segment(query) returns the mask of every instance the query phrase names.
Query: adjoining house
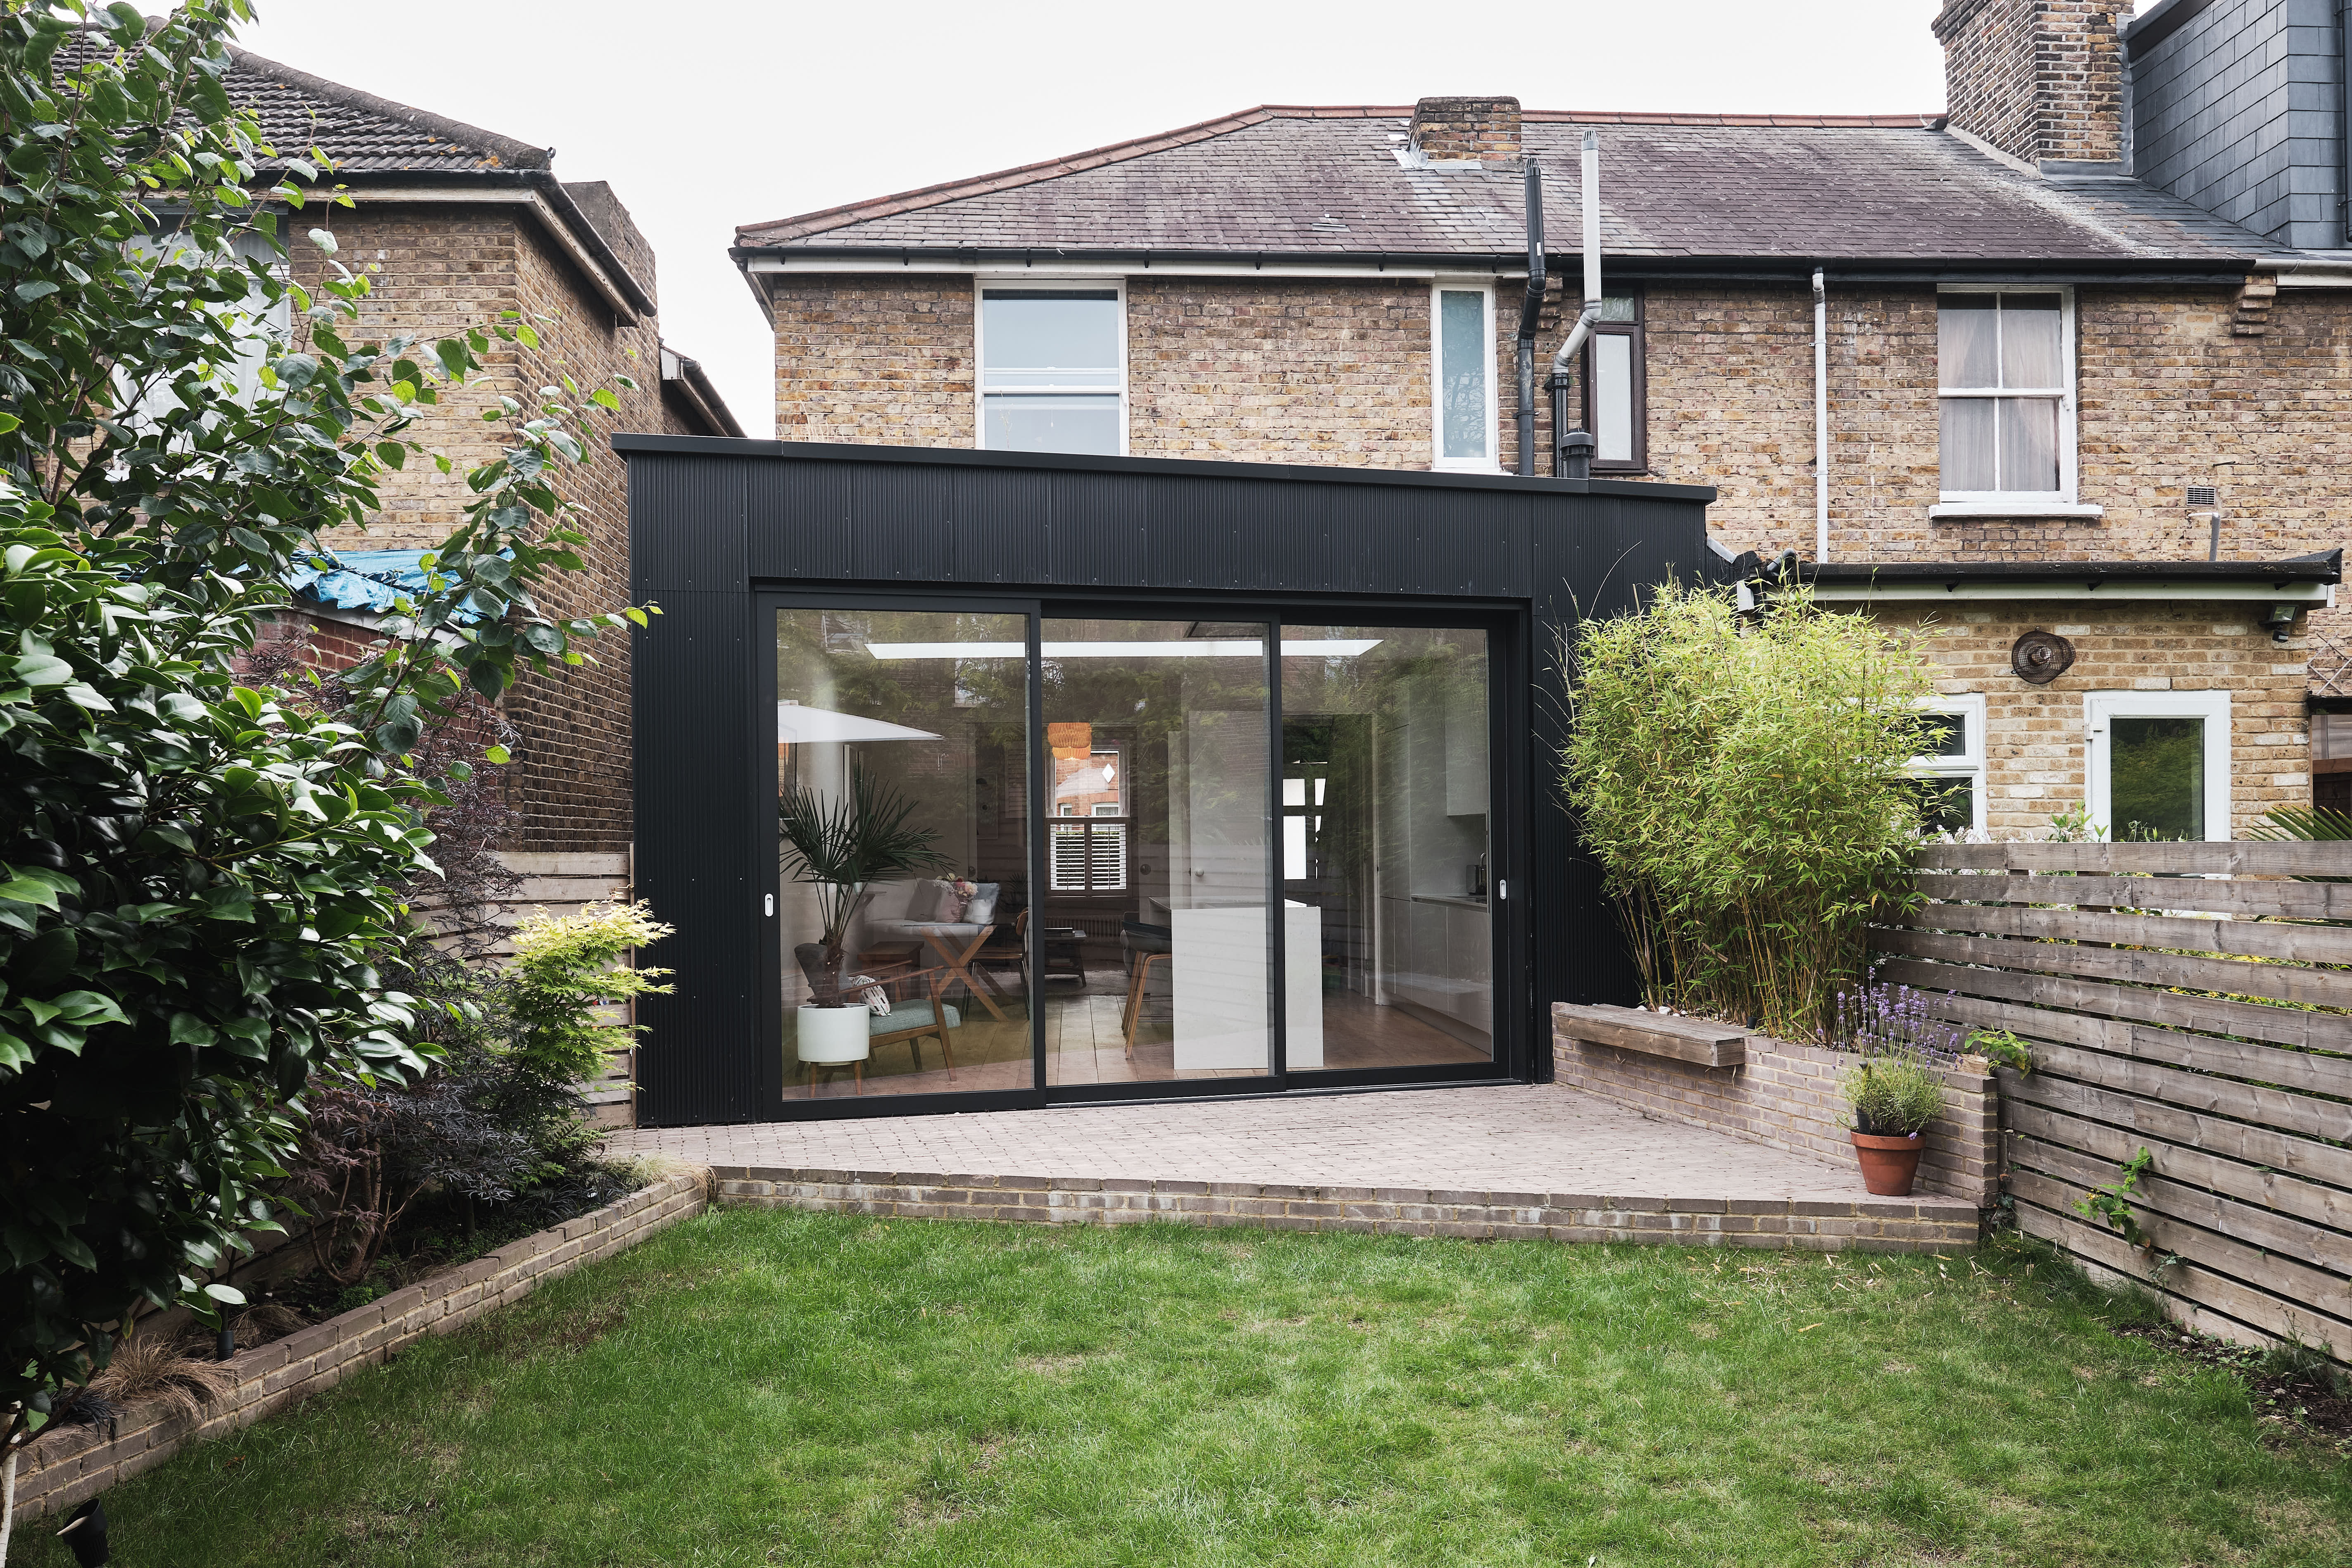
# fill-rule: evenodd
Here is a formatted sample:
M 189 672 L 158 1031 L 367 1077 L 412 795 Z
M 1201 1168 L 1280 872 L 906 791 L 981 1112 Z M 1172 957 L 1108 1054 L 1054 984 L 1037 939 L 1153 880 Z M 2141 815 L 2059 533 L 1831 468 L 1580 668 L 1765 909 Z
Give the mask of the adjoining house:
M 779 434 L 797 439 L 1507 473 L 1520 467 L 1515 357 L 1528 273 L 1523 169 L 1541 167 L 1549 234 L 1530 456 L 1547 472 L 1554 431 L 1540 377 L 1575 316 L 1580 142 L 1599 136 L 1604 299 L 1568 404 L 1598 440 L 1592 473 L 1716 487 L 1709 529 L 1724 557 L 1795 551 L 1821 594 L 1925 629 L 1949 708 L 1951 753 L 1918 764 L 1947 781 L 1952 826 L 2030 833 L 2078 805 L 2112 831 L 2227 835 L 2348 781 L 2351 616 L 2334 604 L 2349 480 L 2336 455 L 2352 412 L 2352 252 L 2345 249 L 2341 21 L 2325 6 L 2170 0 L 2127 25 L 2111 0 L 1948 0 L 1934 26 L 1948 53 L 1947 112 L 1866 117 L 1598 114 L 1524 110 L 1511 98 L 1425 100 L 1414 108 L 1270 106 L 1058 160 L 740 228 L 734 255 L 775 328 Z
M 617 416 L 595 416 L 594 429 L 733 437 L 744 434 L 698 363 L 660 340 L 654 252 L 608 184 L 560 180 L 551 152 L 235 50 L 226 85 L 232 100 L 257 112 L 263 138 L 283 160 L 321 152 L 333 165 L 319 184 L 343 186 L 353 206 L 310 202 L 295 217 L 289 259 L 293 279 L 315 289 L 331 264 L 299 235 L 315 226 L 336 236 L 338 262 L 373 274 L 359 330 L 369 337 L 448 331 L 518 311 L 539 331 L 541 347 L 495 344 L 489 370 L 419 418 L 417 437 L 460 463 L 454 476 L 415 463 L 382 486 L 385 505 L 374 526 L 329 538 L 345 569 L 300 577 L 301 612 L 280 617 L 280 635 L 308 634 L 322 664 L 352 662 L 401 592 L 421 585 L 417 557 L 446 536 L 467 503 L 462 468 L 495 451 L 499 430 L 479 417 L 502 395 L 523 400 L 568 375 L 584 388 L 630 376 Z M 593 662 L 523 679 L 500 705 L 520 737 L 509 792 L 520 821 L 510 850 L 534 856 L 533 871 L 594 868 L 587 882 L 623 886 L 633 828 L 629 792 L 628 645 L 610 636 L 589 647 Z M 625 468 L 608 456 L 561 476 L 559 488 L 586 507 L 586 570 L 551 581 L 543 604 L 555 616 L 583 615 L 629 602 Z M 263 168 L 257 184 L 275 185 L 279 171 Z M 559 864 L 548 855 L 591 858 Z

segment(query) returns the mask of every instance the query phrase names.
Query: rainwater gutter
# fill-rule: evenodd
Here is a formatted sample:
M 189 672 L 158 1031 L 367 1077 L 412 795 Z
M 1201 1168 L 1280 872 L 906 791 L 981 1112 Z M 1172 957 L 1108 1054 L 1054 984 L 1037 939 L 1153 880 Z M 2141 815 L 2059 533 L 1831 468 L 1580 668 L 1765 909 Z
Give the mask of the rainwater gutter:
M 1554 477 L 1588 479 L 1594 438 L 1580 426 L 1571 430 L 1567 424 L 1567 394 L 1570 365 L 1588 340 L 1601 310 L 1601 242 L 1597 132 L 1587 129 L 1582 142 L 1580 205 L 1583 286 L 1583 307 L 1570 334 L 1554 357 L 1549 379 L 1555 445 Z
M 1528 274 L 1522 302 L 1517 341 L 1517 471 L 1520 477 L 1534 477 L 1534 369 L 1535 343 L 1546 287 L 1541 169 L 1531 153 L 1527 157 L 1524 174 Z

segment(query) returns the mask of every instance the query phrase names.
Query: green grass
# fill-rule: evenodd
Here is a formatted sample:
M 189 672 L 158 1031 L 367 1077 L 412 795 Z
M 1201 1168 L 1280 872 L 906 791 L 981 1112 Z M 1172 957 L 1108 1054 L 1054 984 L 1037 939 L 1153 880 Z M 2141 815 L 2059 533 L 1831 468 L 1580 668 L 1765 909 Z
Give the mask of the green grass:
M 1778 1563 L 2337 1564 L 2352 1559 L 2352 1466 L 2322 1443 L 2263 1436 L 2242 1383 L 2105 1331 L 2130 1310 L 2015 1241 L 1936 1259 L 1421 1241 L 1168 1227 L 1055 1232 L 735 1210 L 703 1216 L 276 1419 L 192 1451 L 108 1496 L 120 1563 L 143 1568 L 252 1564 L 1389 1564 Z M 46 1568 L 68 1559 L 37 1528 L 21 1560 Z

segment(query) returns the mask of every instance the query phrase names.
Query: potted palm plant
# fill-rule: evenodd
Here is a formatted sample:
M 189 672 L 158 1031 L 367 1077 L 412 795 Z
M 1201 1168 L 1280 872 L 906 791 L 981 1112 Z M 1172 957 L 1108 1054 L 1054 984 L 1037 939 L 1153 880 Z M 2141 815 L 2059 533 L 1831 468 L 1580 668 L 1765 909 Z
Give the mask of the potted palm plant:
M 1926 1059 L 1913 1053 L 1898 1051 L 1864 1058 L 1844 1072 L 1840 1084 L 1852 1112 L 1852 1134 L 1868 1193 L 1883 1196 L 1907 1196 L 1912 1191 L 1923 1146 L 1923 1129 L 1943 1110 L 1945 1092 L 1940 1076 Z
M 854 764 L 847 791 L 831 796 L 795 784 L 785 786 L 779 797 L 782 868 L 793 879 L 814 888 L 821 926 L 818 942 L 798 944 L 794 953 L 810 983 L 813 1000 L 799 1009 L 798 1055 L 803 1061 L 841 1063 L 864 1059 L 869 1034 L 865 1006 L 846 974 L 845 940 L 853 919 L 869 898 L 871 884 L 946 868 L 948 861 L 931 847 L 939 833 L 908 823 L 916 804 Z

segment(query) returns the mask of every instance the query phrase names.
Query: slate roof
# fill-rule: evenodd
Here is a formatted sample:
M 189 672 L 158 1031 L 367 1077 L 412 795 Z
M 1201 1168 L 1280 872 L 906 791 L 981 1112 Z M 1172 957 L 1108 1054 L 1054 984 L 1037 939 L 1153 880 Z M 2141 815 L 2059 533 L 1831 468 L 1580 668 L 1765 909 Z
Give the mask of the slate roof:
M 1579 232 L 1578 153 L 1586 126 L 1601 130 L 1603 251 L 1612 257 L 1671 260 L 1732 258 L 1856 262 L 2025 262 L 2226 270 L 2276 247 L 2134 179 L 2046 178 L 2009 164 L 1942 129 L 1941 116 L 1803 117 L 1621 115 L 1527 111 L 1523 143 L 1544 168 L 1549 249 L 1573 250 Z M 1521 180 L 1516 166 L 1402 167 L 1412 109 L 1264 106 L 1183 130 L 985 176 L 740 228 L 738 246 L 789 253 L 838 247 L 950 249 L 1505 257 L 1524 253 Z

